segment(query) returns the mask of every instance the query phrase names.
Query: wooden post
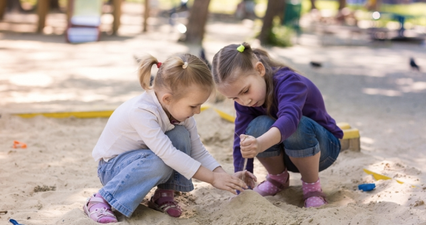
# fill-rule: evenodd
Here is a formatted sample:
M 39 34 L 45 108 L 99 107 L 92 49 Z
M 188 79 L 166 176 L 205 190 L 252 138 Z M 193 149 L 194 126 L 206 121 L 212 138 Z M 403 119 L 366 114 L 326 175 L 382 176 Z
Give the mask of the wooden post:
M 6 8 L 6 5 L 7 1 L 5 0 L 0 0 L 0 20 L 2 20 L 4 16 Z
M 144 16 L 143 25 L 143 32 L 147 32 L 147 21 L 149 17 L 149 13 L 150 9 L 149 6 L 149 0 L 145 0 L 144 9 L 144 13 L 143 18 Z
M 49 9 L 50 0 L 38 0 L 37 3 L 37 10 L 38 18 L 37 31 L 38 33 L 42 33 L 45 26 L 46 19 Z
M 67 27 L 70 22 L 70 18 L 71 20 L 72 13 L 74 9 L 73 8 L 74 4 L 74 0 L 68 0 L 67 3 L 66 15 L 67 17 Z
M 113 0 L 113 25 L 112 30 L 113 34 L 117 34 L 117 32 L 119 28 L 120 24 L 121 10 L 121 6 L 122 0 Z

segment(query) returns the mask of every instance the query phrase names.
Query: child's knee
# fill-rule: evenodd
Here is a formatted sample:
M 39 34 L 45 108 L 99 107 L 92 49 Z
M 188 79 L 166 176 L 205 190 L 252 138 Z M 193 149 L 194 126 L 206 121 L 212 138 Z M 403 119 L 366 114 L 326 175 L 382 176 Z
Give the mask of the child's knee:
M 248 126 L 246 132 L 247 135 L 252 135 L 250 136 L 258 137 L 262 135 L 268 131 L 271 127 L 275 121 L 274 119 L 268 116 L 262 115 L 263 116 L 259 116 L 252 120 Z
M 152 170 L 149 172 L 152 173 L 152 176 L 160 177 L 165 181 L 169 179 L 173 172 L 173 169 L 167 165 L 166 165 L 162 159 L 157 156 L 156 156 L 151 159 L 151 164 Z
M 313 120 L 307 117 L 303 116 L 300 120 L 298 125 L 296 131 L 288 137 L 285 141 L 285 142 L 288 146 L 291 143 L 295 144 L 300 142 L 307 143 L 311 146 L 317 144 L 317 141 L 315 137 L 315 125 L 313 124 Z
M 174 147 L 175 147 L 179 150 L 185 152 L 186 154 L 190 154 L 191 147 L 191 143 L 190 134 L 186 127 L 180 125 L 176 125 L 174 129 L 167 132 L 166 135 L 168 136 L 172 143 Z

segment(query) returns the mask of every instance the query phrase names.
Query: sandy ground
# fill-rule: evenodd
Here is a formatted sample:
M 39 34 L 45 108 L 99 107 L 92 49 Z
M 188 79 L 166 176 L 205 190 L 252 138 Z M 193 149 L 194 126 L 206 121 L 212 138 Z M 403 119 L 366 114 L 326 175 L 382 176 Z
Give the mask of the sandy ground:
M 346 122 L 361 131 L 361 152 L 344 151 L 330 168 L 320 173 L 323 189 L 328 197 L 329 205 L 316 209 L 303 209 L 300 175 L 291 173 L 291 187 L 274 196 L 265 198 L 251 191 L 247 191 L 238 196 L 218 190 L 207 184 L 195 181 L 196 190 L 177 196 L 185 214 L 177 220 L 146 207 L 144 201 L 130 219 L 119 217 L 119 224 L 354 224 L 426 224 L 426 143 L 426 120 L 424 116 L 426 109 L 426 48 L 420 45 L 395 43 L 371 43 L 364 38 L 350 37 L 351 46 L 342 46 L 348 43 L 348 37 L 341 39 L 330 36 L 319 36 L 304 34 L 299 40 L 300 45 L 289 48 L 268 48 L 271 54 L 299 71 L 313 81 L 323 93 L 329 113 L 339 122 Z M 107 118 L 79 119 L 74 118 L 56 119 L 41 117 L 24 119 L 11 114 L 22 112 L 40 112 L 112 110 L 124 101 L 141 92 L 136 76 L 136 65 L 132 56 L 148 52 L 162 60 L 177 52 L 197 52 L 199 48 L 175 42 L 177 36 L 167 25 L 157 26 L 153 21 L 152 31 L 146 34 L 136 34 L 134 23 L 126 23 L 118 37 L 103 36 L 101 42 L 76 45 L 65 44 L 63 36 L 0 32 L 0 190 L 0 224 L 8 224 L 10 217 L 26 225 L 63 224 L 96 224 L 84 215 L 82 207 L 87 197 L 102 187 L 96 175 L 96 165 L 91 156 L 91 151 L 106 122 Z M 228 172 L 232 172 L 232 146 L 233 124 L 221 119 L 211 108 L 196 116 L 200 135 L 207 148 Z M 209 58 L 226 44 L 252 40 L 251 23 L 238 24 L 213 22 L 208 25 L 205 46 Z M 227 101 L 218 103 L 208 102 L 212 106 L 233 114 L 232 102 Z M 391 180 L 377 180 L 363 172 L 364 168 L 391 177 Z M 408 62 L 409 57 L 414 57 L 423 68 L 423 72 L 411 71 Z M 376 183 L 376 189 L 370 192 L 362 192 L 356 188 L 361 183 Z M 265 176 L 265 170 L 256 161 L 255 172 L 261 182 Z M 25 142 L 29 148 L 11 148 L 14 140 Z M 314 69 L 309 66 L 310 59 L 322 62 L 323 68 Z M 320 45 L 325 39 L 328 45 Z

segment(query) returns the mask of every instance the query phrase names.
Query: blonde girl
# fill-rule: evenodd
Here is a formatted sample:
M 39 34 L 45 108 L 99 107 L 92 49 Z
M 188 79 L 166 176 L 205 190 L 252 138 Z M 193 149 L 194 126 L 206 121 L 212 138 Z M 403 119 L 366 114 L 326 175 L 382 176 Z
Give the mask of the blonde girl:
M 183 211 L 174 200 L 174 191 L 188 192 L 194 189 L 191 178 L 195 178 L 208 183 L 219 189 L 225 190 L 235 194 L 236 190 L 241 191 L 248 186 L 240 179 L 242 172 L 233 176 L 226 173 L 215 159 L 207 152 L 198 135 L 195 121 L 192 115 L 200 113 L 200 107 L 208 98 L 214 88 L 214 83 L 210 72 L 205 63 L 189 53 L 171 57 L 163 63 L 158 62 L 156 58 L 148 56 L 140 60 L 139 77 L 140 83 L 145 92 L 125 102 L 116 109 L 109 119 L 92 153 L 95 160 L 99 162 L 98 175 L 103 186 L 97 193 L 90 197 L 84 207 L 84 212 L 93 220 L 100 223 L 118 222 L 116 218 L 110 207 L 129 218 L 134 211 L 153 187 L 158 187 L 149 202 L 149 207 L 164 212 L 173 217 L 179 217 Z M 150 86 L 151 67 L 156 64 L 159 69 L 153 81 L 153 87 Z M 243 177 L 248 177 L 249 182 L 255 182 L 255 177 L 250 173 L 245 173 Z

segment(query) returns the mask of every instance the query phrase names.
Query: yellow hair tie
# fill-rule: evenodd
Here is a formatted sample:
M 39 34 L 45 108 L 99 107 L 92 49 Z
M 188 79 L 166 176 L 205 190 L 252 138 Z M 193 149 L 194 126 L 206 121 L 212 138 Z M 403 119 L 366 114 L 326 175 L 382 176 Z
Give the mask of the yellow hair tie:
M 186 69 L 188 65 L 188 62 L 184 62 L 184 65 L 181 67 L 184 69 Z
M 242 52 L 240 53 L 244 52 L 245 48 L 244 45 L 241 44 L 238 48 L 237 46 L 237 51 Z

